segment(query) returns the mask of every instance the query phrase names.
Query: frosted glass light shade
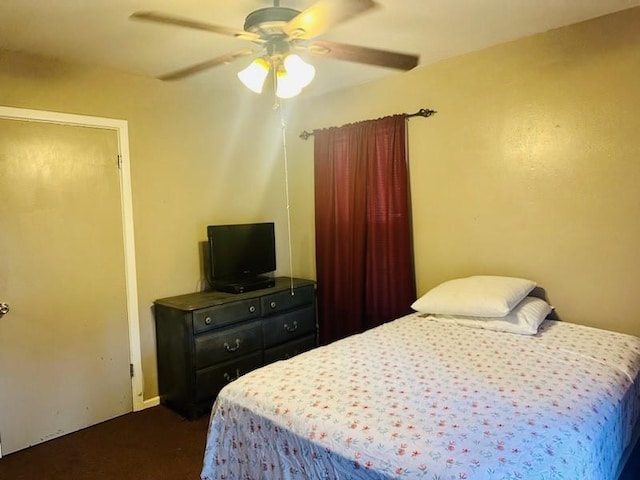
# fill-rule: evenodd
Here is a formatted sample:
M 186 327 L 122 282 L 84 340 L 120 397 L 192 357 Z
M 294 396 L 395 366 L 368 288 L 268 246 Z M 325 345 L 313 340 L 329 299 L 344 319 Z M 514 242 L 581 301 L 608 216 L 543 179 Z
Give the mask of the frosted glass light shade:
M 249 66 L 237 73 L 237 76 L 244 85 L 251 90 L 257 93 L 261 93 L 270 68 L 268 62 L 263 58 L 256 58 Z
M 298 83 L 295 77 L 288 74 L 288 72 L 283 69 L 278 69 L 276 76 L 277 81 L 276 92 L 277 97 L 286 99 L 287 98 L 291 98 L 297 95 L 301 92 L 302 87 Z
M 291 54 L 286 56 L 283 62 L 286 71 L 288 75 L 292 76 L 299 87 L 303 88 L 309 85 L 315 76 L 315 68 L 311 65 L 305 62 L 297 54 Z

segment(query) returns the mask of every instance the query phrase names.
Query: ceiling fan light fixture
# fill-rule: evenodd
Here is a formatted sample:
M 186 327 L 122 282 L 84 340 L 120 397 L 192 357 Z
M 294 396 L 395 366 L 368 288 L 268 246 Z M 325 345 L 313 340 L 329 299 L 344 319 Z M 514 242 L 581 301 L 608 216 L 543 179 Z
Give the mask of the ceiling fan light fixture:
M 261 93 L 270 68 L 266 58 L 260 57 L 255 59 L 244 69 L 237 73 L 239 80 L 249 89 L 259 94 Z
M 291 98 L 301 93 L 302 89 L 310 84 L 315 75 L 315 67 L 307 63 L 297 55 L 293 54 L 286 54 L 283 59 L 280 55 L 275 56 L 271 58 L 263 57 L 256 58 L 244 69 L 237 73 L 239 80 L 249 89 L 258 94 L 262 93 L 264 84 L 272 66 L 275 71 L 275 82 L 276 96 L 280 98 Z

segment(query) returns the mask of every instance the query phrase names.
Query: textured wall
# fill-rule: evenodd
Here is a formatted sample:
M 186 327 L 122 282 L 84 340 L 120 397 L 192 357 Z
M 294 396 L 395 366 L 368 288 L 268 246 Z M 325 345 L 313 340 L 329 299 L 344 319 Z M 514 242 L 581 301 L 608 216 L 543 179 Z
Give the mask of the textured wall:
M 497 46 L 401 74 L 334 95 L 312 100 L 308 109 L 314 117 L 296 120 L 300 129 L 312 129 L 428 107 L 439 111 L 435 117 L 411 119 L 409 129 L 415 258 L 418 292 L 423 292 L 445 279 L 472 274 L 502 274 L 532 278 L 545 288 L 561 319 L 640 335 L 640 247 L 640 163 L 637 156 L 640 151 L 640 90 L 638 84 L 640 69 L 640 9 L 634 9 Z M 295 147 L 312 165 L 313 149 L 299 141 Z M 298 203 L 312 205 L 312 197 L 301 189 Z M 312 186 L 312 170 L 307 167 L 300 178 Z M 300 260 L 311 271 L 314 259 Z

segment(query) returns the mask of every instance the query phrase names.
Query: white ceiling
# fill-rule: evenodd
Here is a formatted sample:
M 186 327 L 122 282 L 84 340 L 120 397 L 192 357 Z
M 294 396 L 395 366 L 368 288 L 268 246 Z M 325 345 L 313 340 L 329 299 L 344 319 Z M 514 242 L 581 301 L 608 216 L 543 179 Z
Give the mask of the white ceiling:
M 30 53 L 76 63 L 109 67 L 132 74 L 155 77 L 234 51 L 255 45 L 249 42 L 219 34 L 130 20 L 129 15 L 136 11 L 156 11 L 241 30 L 246 16 L 250 11 L 273 5 L 269 0 L 0 0 L 0 49 Z M 420 55 L 420 65 L 430 64 L 441 59 L 640 5 L 640 0 L 376 0 L 379 7 L 335 27 L 320 37 L 332 41 Z M 317 69 L 316 80 L 305 90 L 312 95 L 367 82 L 385 75 L 402 73 L 395 70 L 328 59 L 312 58 Z M 242 88 L 234 74 L 250 62 L 250 56 L 179 81 L 208 84 L 215 89 Z M 315 0 L 281 0 L 281 6 L 304 10 Z

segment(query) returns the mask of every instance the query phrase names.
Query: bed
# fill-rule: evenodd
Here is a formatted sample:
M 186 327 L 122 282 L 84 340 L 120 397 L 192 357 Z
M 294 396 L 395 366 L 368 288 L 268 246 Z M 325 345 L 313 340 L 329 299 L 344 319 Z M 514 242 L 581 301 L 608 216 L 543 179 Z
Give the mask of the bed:
M 418 311 L 365 332 L 248 373 L 223 388 L 212 409 L 201 478 L 205 480 L 224 479 L 478 479 L 553 479 L 616 480 L 636 439 L 640 402 L 640 338 L 560 321 L 540 319 L 531 333 L 518 333 L 491 326 L 492 316 L 480 320 Z M 529 302 L 528 290 L 514 301 L 516 306 Z M 516 309 L 511 304 L 507 318 Z

